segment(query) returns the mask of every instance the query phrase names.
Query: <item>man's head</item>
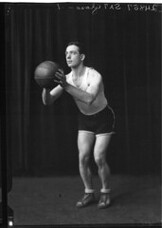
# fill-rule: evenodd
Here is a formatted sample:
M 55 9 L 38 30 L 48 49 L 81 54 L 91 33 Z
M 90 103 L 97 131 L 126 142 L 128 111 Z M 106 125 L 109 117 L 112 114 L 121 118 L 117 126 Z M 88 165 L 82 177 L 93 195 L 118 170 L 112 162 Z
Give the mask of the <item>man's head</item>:
M 67 65 L 70 67 L 75 68 L 82 64 L 83 64 L 83 62 L 85 58 L 85 56 L 83 46 L 80 42 L 76 41 L 68 43 L 67 47 L 66 48 L 65 54 Z

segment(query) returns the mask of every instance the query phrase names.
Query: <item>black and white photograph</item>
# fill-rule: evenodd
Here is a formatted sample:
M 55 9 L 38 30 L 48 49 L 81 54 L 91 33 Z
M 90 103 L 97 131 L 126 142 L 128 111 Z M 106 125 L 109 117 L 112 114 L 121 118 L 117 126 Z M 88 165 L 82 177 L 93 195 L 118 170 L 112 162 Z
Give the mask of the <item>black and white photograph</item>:
M 0 3 L 1 12 L 3 16 L 4 40 L 0 45 L 4 52 L 1 70 L 1 103 L 0 140 L 1 144 L 0 155 L 0 223 L 6 227 L 118 227 L 129 227 L 136 226 L 161 227 L 161 126 L 161 85 L 162 3 L 108 2 L 15 2 Z

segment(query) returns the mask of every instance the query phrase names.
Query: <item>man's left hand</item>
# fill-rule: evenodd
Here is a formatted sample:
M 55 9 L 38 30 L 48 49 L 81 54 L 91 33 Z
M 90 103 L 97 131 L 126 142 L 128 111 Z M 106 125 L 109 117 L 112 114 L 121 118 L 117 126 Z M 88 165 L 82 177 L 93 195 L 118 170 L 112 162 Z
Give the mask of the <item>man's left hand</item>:
M 64 88 L 67 84 L 66 79 L 66 77 L 63 70 L 61 69 L 57 69 L 59 70 L 55 73 L 55 77 L 54 81 L 59 84 Z

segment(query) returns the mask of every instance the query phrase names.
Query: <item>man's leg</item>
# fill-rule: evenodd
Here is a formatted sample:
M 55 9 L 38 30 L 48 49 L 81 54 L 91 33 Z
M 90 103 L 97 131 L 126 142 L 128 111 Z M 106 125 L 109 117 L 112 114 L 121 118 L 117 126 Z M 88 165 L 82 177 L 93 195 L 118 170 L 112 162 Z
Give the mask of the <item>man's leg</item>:
M 92 150 L 95 138 L 94 134 L 84 131 L 80 131 L 78 134 L 78 140 L 79 158 L 79 168 L 80 174 L 84 184 L 86 190 L 87 189 L 91 189 L 92 187 L 92 177 L 91 172 L 89 166 L 89 160 L 90 154 Z
M 78 136 L 78 140 L 79 158 L 79 167 L 80 175 L 82 179 L 85 189 L 85 194 L 83 198 L 79 201 L 78 200 L 77 206 L 80 207 L 85 206 L 89 204 L 89 202 L 94 200 L 93 191 L 94 193 L 92 182 L 92 176 L 91 171 L 89 167 L 89 160 L 90 154 L 92 150 L 94 144 L 95 136 L 93 133 L 84 131 L 79 131 Z
M 101 182 L 102 186 L 101 191 L 101 195 L 102 199 L 99 201 L 103 201 L 104 202 L 99 202 L 99 206 L 100 208 L 104 208 L 108 206 L 110 202 L 109 195 L 110 189 L 109 182 L 110 170 L 108 165 L 106 161 L 106 154 L 111 138 L 111 134 L 106 134 L 104 135 L 98 135 L 96 136 L 96 140 L 94 148 L 94 158 L 98 168 L 98 172 Z

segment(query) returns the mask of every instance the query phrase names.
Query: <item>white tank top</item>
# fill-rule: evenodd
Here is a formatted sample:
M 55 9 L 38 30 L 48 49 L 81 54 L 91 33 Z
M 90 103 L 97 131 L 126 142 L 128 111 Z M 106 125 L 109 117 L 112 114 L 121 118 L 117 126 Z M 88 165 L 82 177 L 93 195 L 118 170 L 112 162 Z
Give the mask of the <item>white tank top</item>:
M 75 98 L 74 99 L 76 104 L 81 112 L 86 115 L 91 115 L 97 113 L 103 109 L 105 108 L 108 103 L 104 93 L 104 88 L 103 83 L 102 83 L 99 89 L 99 90 L 98 94 L 96 98 L 91 105 L 88 105 Z M 80 89 L 84 91 L 86 91 L 88 87 L 88 80 L 87 80 L 89 75 L 92 74 L 99 74 L 95 69 L 88 67 L 86 67 L 86 69 L 82 79 L 82 81 L 79 87 L 77 87 L 73 81 L 72 75 L 72 71 L 68 74 L 66 75 L 66 79 L 68 83 L 75 87 Z

